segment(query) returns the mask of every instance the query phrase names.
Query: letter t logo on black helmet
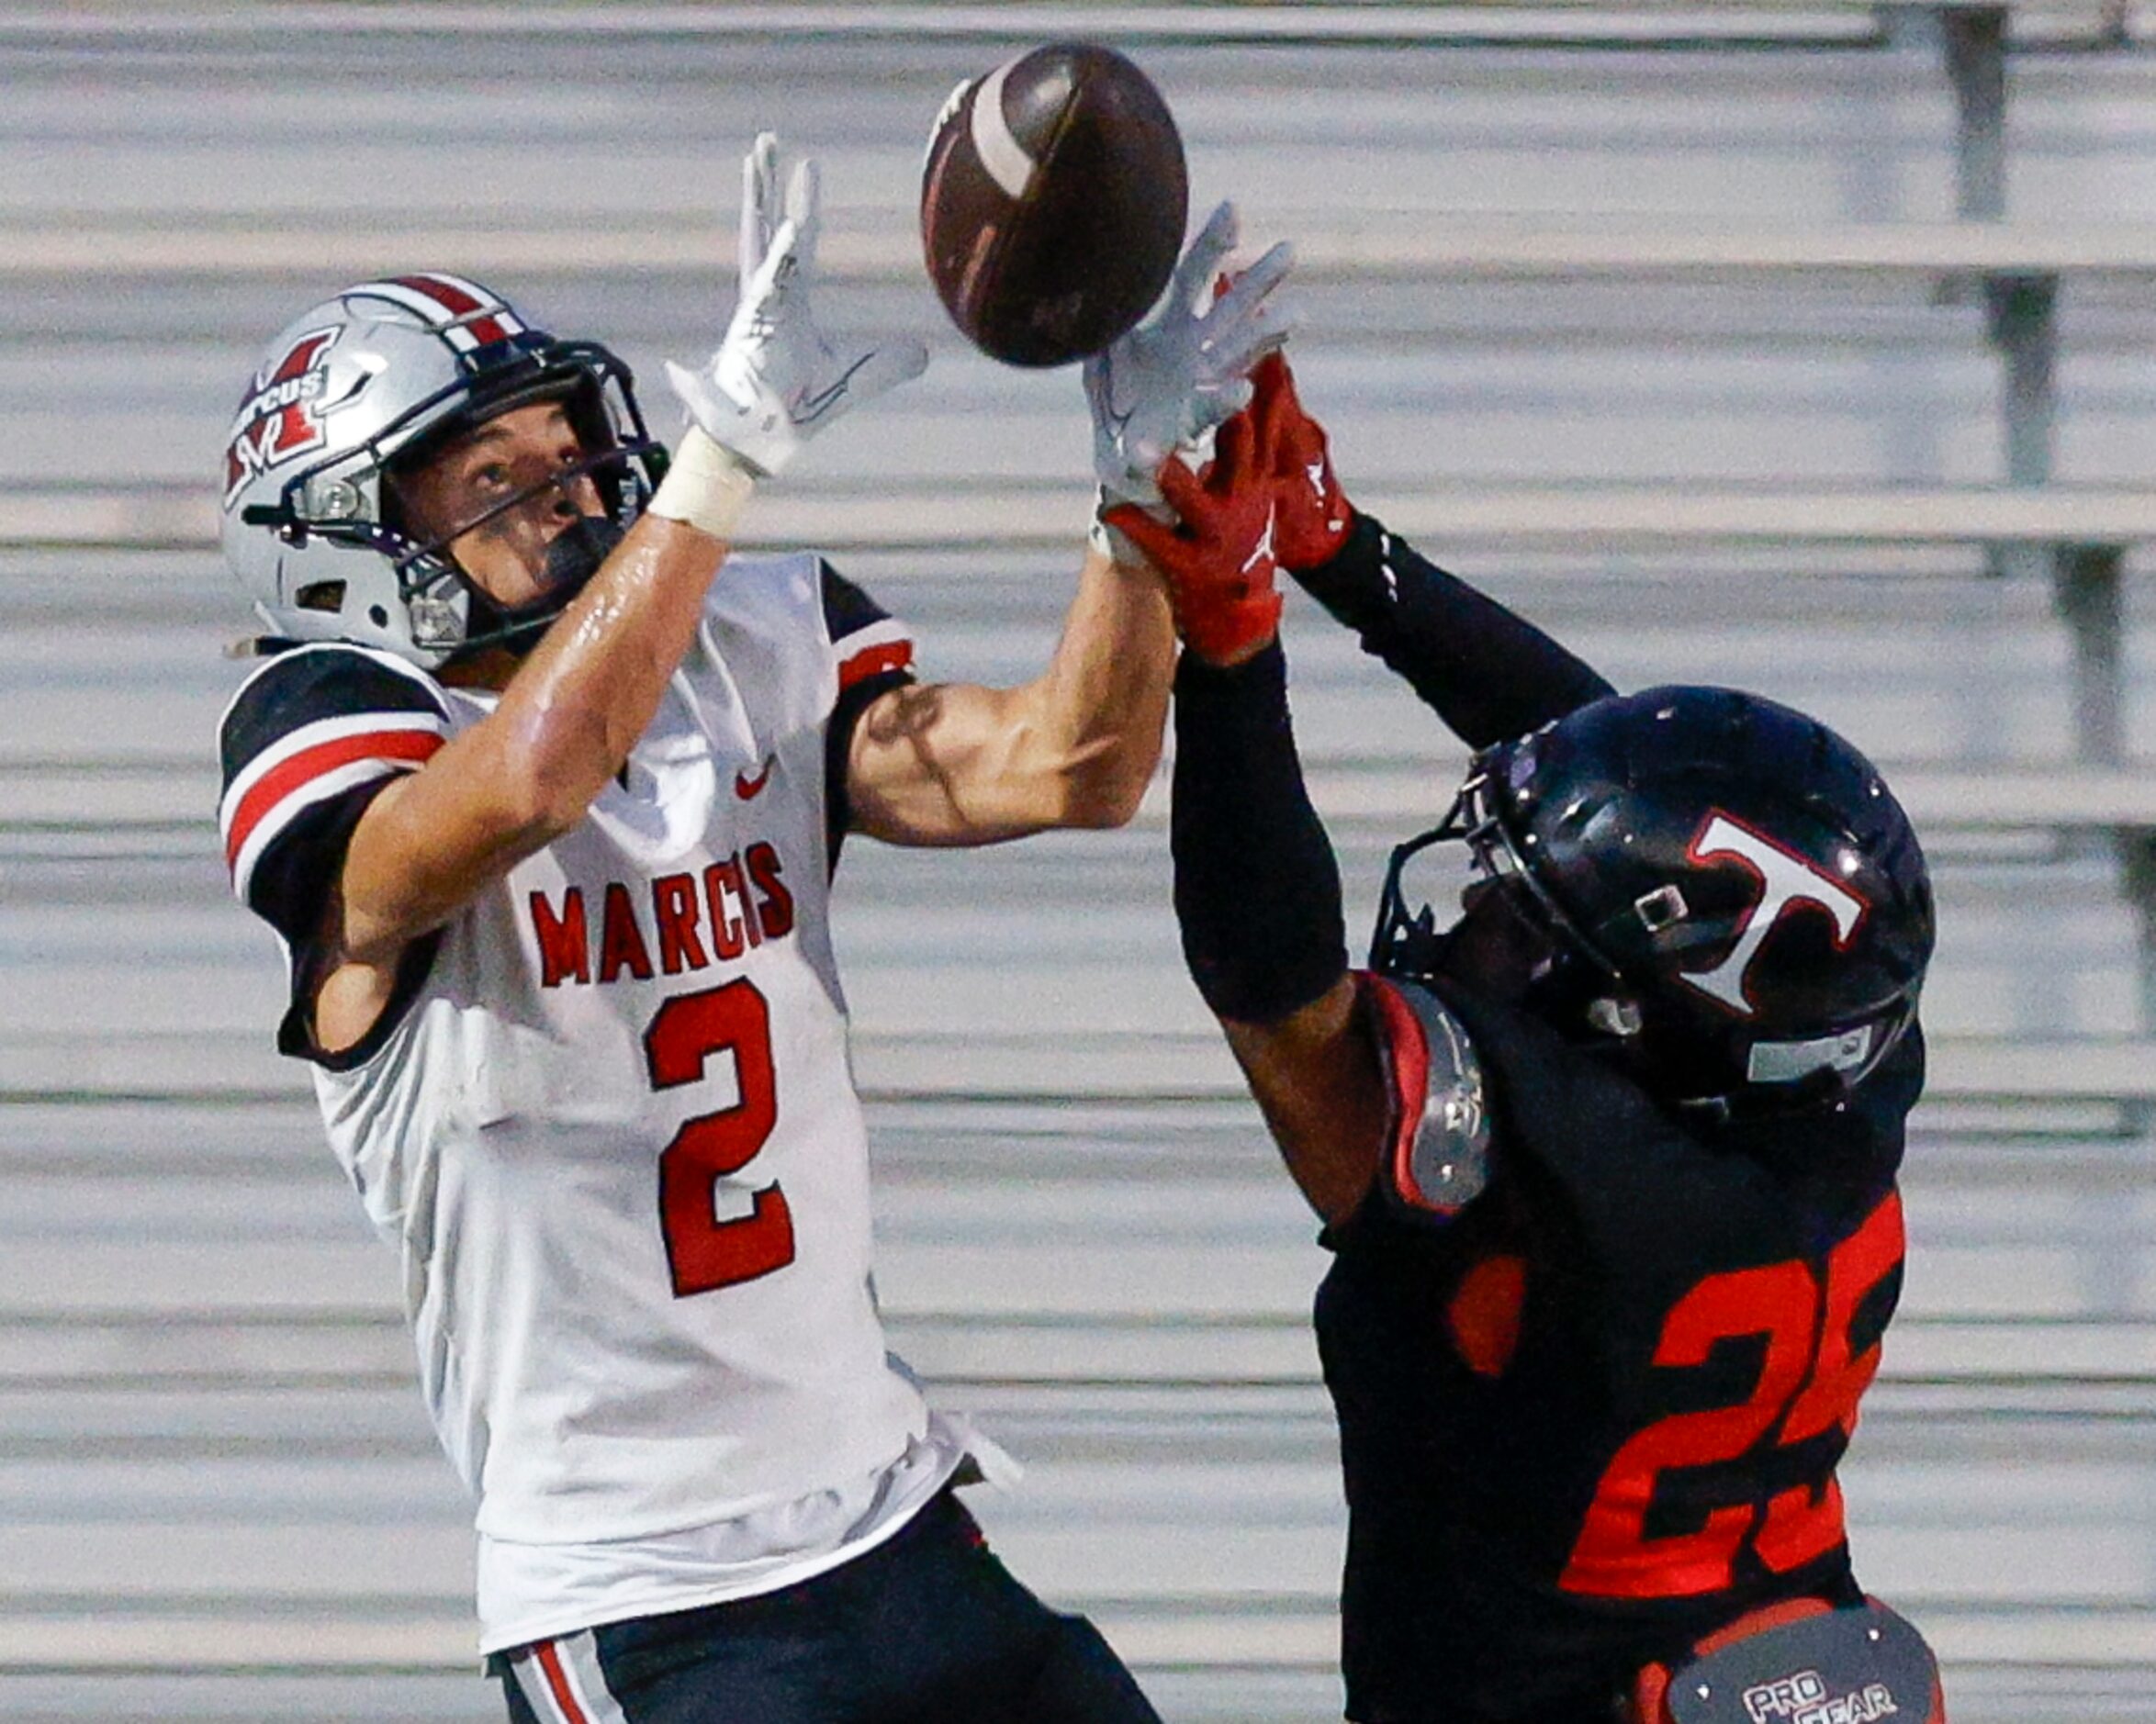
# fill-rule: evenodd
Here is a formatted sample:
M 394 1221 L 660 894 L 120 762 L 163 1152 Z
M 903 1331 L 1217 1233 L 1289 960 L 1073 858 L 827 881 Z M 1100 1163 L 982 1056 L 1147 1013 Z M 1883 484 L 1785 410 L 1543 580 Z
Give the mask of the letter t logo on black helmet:
M 1869 909 L 1863 900 L 1809 859 L 1714 809 L 1693 838 L 1687 853 L 1692 861 L 1710 864 L 1725 860 L 1756 875 L 1762 893 L 1739 927 L 1738 937 L 1721 963 L 1705 971 L 1678 971 L 1678 979 L 1746 1018 L 1755 1016 L 1757 1008 L 1746 991 L 1746 972 L 1770 931 L 1785 912 L 1808 904 L 1825 912 L 1834 920 L 1836 949 L 1847 951 Z

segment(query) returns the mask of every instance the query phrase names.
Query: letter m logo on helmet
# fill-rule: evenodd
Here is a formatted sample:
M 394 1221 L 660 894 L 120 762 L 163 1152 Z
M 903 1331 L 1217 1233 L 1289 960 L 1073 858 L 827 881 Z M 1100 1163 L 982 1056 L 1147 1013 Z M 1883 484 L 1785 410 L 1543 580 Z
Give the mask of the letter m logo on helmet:
M 317 411 L 328 380 L 326 355 L 342 331 L 334 326 L 303 334 L 278 358 L 257 371 L 236 415 L 226 451 L 224 496 L 227 507 L 252 478 L 306 452 L 325 446 L 326 437 Z
M 1688 848 L 1688 859 L 1709 866 L 1725 862 L 1751 872 L 1759 882 L 1759 896 L 1738 925 L 1736 940 L 1722 961 L 1707 971 L 1677 971 L 1677 979 L 1746 1018 L 1756 1015 L 1756 1005 L 1746 991 L 1747 970 L 1781 916 L 1811 907 L 1832 918 L 1834 947 L 1847 951 L 1868 911 L 1866 901 L 1814 862 L 1716 809 L 1705 819 Z

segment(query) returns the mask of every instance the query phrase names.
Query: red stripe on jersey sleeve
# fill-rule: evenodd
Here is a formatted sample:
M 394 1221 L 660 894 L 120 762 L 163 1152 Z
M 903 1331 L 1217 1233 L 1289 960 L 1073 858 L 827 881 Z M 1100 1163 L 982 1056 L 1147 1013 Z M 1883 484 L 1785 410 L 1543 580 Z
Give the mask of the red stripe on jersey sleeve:
M 913 657 L 912 642 L 900 641 L 882 644 L 864 648 L 841 663 L 838 675 L 839 687 L 842 691 L 872 676 L 885 672 L 910 668 Z
M 409 730 L 369 733 L 335 739 L 301 750 L 264 775 L 243 796 L 234 814 L 227 842 L 228 867 L 236 867 L 238 857 L 262 820 L 296 790 L 326 773 L 365 758 L 422 763 L 443 745 L 444 737 L 431 731 Z

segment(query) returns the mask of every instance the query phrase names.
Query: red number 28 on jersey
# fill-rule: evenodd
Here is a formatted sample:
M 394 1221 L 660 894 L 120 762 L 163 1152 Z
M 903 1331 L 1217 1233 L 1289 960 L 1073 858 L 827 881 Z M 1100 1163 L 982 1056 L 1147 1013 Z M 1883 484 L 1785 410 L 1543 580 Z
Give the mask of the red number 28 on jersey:
M 1717 1341 L 1764 1334 L 1767 1341 L 1759 1376 L 1748 1398 L 1738 1405 L 1670 1416 L 1645 1427 L 1622 1446 L 1600 1479 L 1560 1584 L 1568 1592 L 1635 1598 L 1688 1596 L 1724 1590 L 1734 1583 L 1735 1561 L 1746 1541 L 1769 1570 L 1784 1573 L 1830 1550 L 1843 1537 L 1843 1498 L 1831 1477 L 1818 1492 L 1802 1483 L 1760 1503 L 1738 1503 L 1711 1511 L 1696 1531 L 1649 1539 L 1645 1525 L 1663 1472 L 1738 1461 L 1772 1434 L 1779 1448 L 1807 1441 L 1836 1425 L 1853 1430 L 1858 1400 L 1879 1366 L 1878 1343 L 1852 1355 L 1849 1328 L 1862 1303 L 1901 1262 L 1905 1246 L 1900 1200 L 1891 1193 L 1827 1258 L 1824 1301 L 1811 1268 L 1797 1260 L 1705 1277 L 1669 1310 L 1653 1359 L 1656 1366 L 1680 1369 L 1703 1364 Z

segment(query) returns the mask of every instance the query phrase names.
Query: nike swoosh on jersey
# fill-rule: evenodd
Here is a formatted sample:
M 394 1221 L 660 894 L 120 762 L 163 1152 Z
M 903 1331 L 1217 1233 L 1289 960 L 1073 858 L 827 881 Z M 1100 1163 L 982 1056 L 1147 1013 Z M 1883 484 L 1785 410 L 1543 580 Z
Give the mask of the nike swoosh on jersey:
M 749 800 L 759 795 L 769 783 L 776 756 L 767 756 L 762 762 L 760 770 L 753 777 L 746 771 L 737 771 L 735 787 L 739 800 Z

